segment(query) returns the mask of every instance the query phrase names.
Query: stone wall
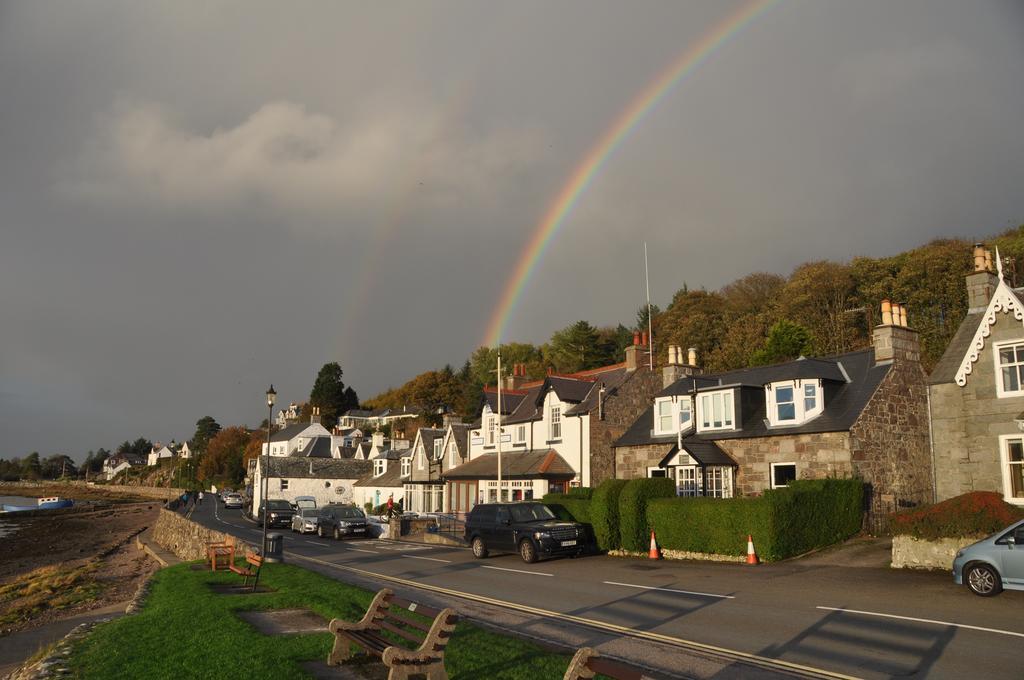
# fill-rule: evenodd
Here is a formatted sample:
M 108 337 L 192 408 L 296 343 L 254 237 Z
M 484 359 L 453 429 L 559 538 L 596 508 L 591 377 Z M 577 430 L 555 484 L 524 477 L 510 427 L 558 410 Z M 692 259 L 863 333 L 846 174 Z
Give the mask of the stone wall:
M 829 477 L 852 477 L 848 432 L 821 433 L 773 436 L 717 441 L 718 445 L 736 461 L 739 466 L 734 478 L 734 495 L 747 496 L 759 495 L 771 487 L 771 463 L 793 463 L 796 467 L 797 479 L 821 479 Z
M 893 364 L 851 430 L 851 450 L 854 473 L 870 485 L 868 504 L 868 527 L 875 532 L 883 531 L 886 515 L 899 509 L 930 503 L 933 498 L 933 489 L 928 417 L 926 376 L 919 363 L 897 360 Z
M 932 385 L 930 389 L 937 500 L 941 501 L 970 491 L 992 491 L 1005 494 L 999 435 L 1020 435 L 1013 419 L 1024 410 L 1024 396 L 998 398 L 996 387 L 995 360 L 991 346 L 996 343 L 1024 338 L 1024 328 L 1011 314 L 1001 313 L 991 328 L 991 333 L 963 388 L 953 383 Z
M 969 538 L 950 538 L 935 540 L 921 540 L 907 535 L 898 535 L 893 537 L 892 548 L 892 568 L 935 569 L 950 570 L 956 554 L 960 549 L 978 541 L 981 537 Z
M 153 537 L 155 541 L 184 561 L 206 559 L 206 545 L 213 542 L 223 542 L 228 538 L 228 534 L 209 529 L 196 523 L 173 511 L 162 509 L 153 530 Z M 247 549 L 256 550 L 255 546 L 235 538 L 235 543 L 239 548 L 239 552 Z
M 653 398 L 662 388 L 662 377 L 659 370 L 652 371 L 644 366 L 639 368 L 622 384 L 616 388 L 605 398 L 604 419 L 600 419 L 596 408 L 591 412 L 590 423 L 590 485 L 595 487 L 607 479 L 622 477 L 617 469 L 617 457 L 612 445 L 636 420 L 653 402 Z
M 674 445 L 674 440 L 673 442 L 640 446 L 619 447 L 615 449 L 616 461 L 616 479 L 634 479 L 647 477 L 648 467 L 656 467 L 668 453 Z

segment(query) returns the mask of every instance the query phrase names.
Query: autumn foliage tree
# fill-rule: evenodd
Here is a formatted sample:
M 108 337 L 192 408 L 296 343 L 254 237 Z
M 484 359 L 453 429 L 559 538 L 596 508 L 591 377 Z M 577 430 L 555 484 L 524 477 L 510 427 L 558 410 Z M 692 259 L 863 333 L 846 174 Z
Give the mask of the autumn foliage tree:
M 243 427 L 233 426 L 221 430 L 208 442 L 207 449 L 200 462 L 198 472 L 198 478 L 202 481 L 221 481 L 236 484 L 241 483 L 245 472 L 243 461 L 246 448 L 252 438 L 249 431 Z

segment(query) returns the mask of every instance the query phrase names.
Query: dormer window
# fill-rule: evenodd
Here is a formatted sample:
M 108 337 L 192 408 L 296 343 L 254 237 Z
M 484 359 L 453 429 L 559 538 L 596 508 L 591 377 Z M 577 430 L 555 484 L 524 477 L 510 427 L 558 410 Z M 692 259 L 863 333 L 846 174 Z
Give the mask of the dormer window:
M 699 431 L 729 429 L 733 428 L 734 418 L 734 407 L 733 392 L 731 390 L 699 394 L 698 403 Z
M 387 463 L 387 459 L 374 459 L 374 476 L 378 477 L 382 475 L 386 472 Z
M 665 433 L 676 432 L 673 426 L 675 420 L 673 412 L 674 408 L 674 404 L 670 398 L 657 400 L 657 413 L 656 432 L 661 433 Z
M 401 459 L 401 477 L 408 477 L 411 472 L 411 457 L 406 457 Z
M 679 402 L 679 427 L 680 431 L 684 431 L 691 427 L 693 419 L 691 405 L 691 399 L 688 397 L 683 397 Z
M 443 440 L 439 437 L 434 440 L 434 451 L 433 455 L 435 460 L 442 460 L 442 450 Z
M 820 384 L 818 380 L 795 380 L 772 383 L 765 387 L 768 419 L 770 424 L 774 426 L 783 426 L 800 424 L 820 414 L 824 408 L 820 396 Z

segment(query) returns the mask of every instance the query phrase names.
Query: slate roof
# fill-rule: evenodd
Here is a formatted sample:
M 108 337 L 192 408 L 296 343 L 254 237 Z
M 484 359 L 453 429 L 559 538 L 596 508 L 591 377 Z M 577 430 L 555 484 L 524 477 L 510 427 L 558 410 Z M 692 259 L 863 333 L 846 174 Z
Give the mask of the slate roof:
M 738 467 L 737 463 L 728 454 L 712 441 L 698 440 L 694 438 L 684 438 L 682 442 L 684 451 L 692 457 L 702 466 L 725 466 Z M 679 450 L 678 445 L 673 445 L 660 462 L 658 467 L 664 467 Z
M 290 425 L 272 434 L 271 441 L 274 442 L 288 441 L 297 436 L 304 430 L 311 426 L 311 423 L 300 423 Z
M 474 429 L 472 425 L 462 423 L 454 424 L 450 425 L 453 437 L 456 443 L 458 454 L 461 458 L 465 458 L 468 452 L 468 444 L 469 432 Z
M 530 451 L 502 453 L 502 479 L 567 479 L 575 476 L 573 469 L 558 453 L 548 448 Z M 493 454 L 486 454 L 445 472 L 442 476 L 443 479 L 497 479 L 497 456 Z
M 310 440 L 303 449 L 294 451 L 289 457 L 322 458 L 333 458 L 331 448 L 331 438 L 320 436 Z
M 614 393 L 616 389 L 626 382 L 629 378 L 635 375 L 635 371 L 629 371 L 623 366 L 596 375 L 596 381 L 590 384 L 591 388 L 585 398 L 578 404 L 566 410 L 565 415 L 570 416 L 585 414 L 590 412 L 598 407 L 599 395 L 603 384 L 606 396 Z
M 305 479 L 358 479 L 372 471 L 372 462 L 367 461 L 311 458 L 283 457 L 271 457 L 268 469 L 270 477 Z
M 947 346 L 942 356 L 933 369 L 929 379 L 930 384 L 952 383 L 968 350 L 978 328 L 985 315 L 985 311 L 967 314 L 953 337 Z
M 378 477 L 374 477 L 372 473 L 372 462 L 368 474 L 355 482 L 353 486 L 366 487 L 402 487 L 409 478 L 401 478 L 401 467 L 400 463 L 394 463 L 389 463 L 385 472 Z
M 356 452 L 356 447 L 337 446 L 335 450 L 335 457 L 342 459 L 354 459 Z
M 583 401 L 597 382 L 593 380 L 588 380 L 558 376 L 548 376 L 545 380 L 548 386 L 554 390 L 559 399 L 564 402 L 578 403 Z M 543 390 L 545 395 L 547 390 Z
M 520 391 L 514 391 L 502 390 L 502 415 L 508 415 L 514 412 L 520 405 L 524 398 L 525 394 Z M 486 403 L 492 412 L 497 412 L 497 391 L 484 390 L 484 398 Z
M 852 427 L 890 369 L 892 364 L 874 364 L 874 349 L 866 349 L 815 362 L 841 363 L 851 381 L 837 384 L 834 391 L 827 395 L 822 414 L 798 426 L 769 427 L 766 414 L 766 403 L 760 386 L 767 382 L 787 379 L 803 370 L 803 360 L 767 367 L 762 367 L 699 377 L 701 381 L 708 379 L 721 379 L 721 385 L 757 385 L 758 387 L 740 387 L 741 390 L 758 390 L 760 396 L 746 401 L 752 408 L 740 409 L 740 428 L 733 431 L 719 431 L 692 436 L 693 440 L 712 441 L 768 436 L 844 431 Z M 664 443 L 670 443 L 676 439 L 675 435 L 657 436 L 653 434 L 653 415 L 654 407 L 653 402 L 613 446 L 633 446 Z M 794 373 L 787 372 L 787 367 L 793 367 Z M 676 383 L 692 380 L 685 377 Z

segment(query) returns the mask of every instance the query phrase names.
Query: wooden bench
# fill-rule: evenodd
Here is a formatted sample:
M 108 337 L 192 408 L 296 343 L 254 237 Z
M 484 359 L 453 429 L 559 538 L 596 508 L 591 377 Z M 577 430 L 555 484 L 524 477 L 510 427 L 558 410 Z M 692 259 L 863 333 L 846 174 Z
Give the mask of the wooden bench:
M 217 571 L 218 568 L 225 569 L 229 569 L 234 562 L 236 546 L 233 537 L 229 536 L 224 541 L 207 543 L 207 561 L 213 571 Z
M 589 647 L 579 648 L 574 656 L 562 680 L 589 680 L 600 674 L 614 680 L 654 680 L 652 676 L 648 675 L 640 668 L 621 662 L 601 657 L 597 651 Z
M 407 680 L 411 675 L 422 674 L 429 680 L 448 680 L 444 664 L 444 652 L 458 621 L 457 614 L 450 608 L 439 610 L 397 597 L 387 587 L 377 593 L 362 619 L 354 623 L 333 618 L 328 627 L 335 636 L 335 642 L 327 662 L 329 666 L 337 665 L 352 657 L 352 642 L 368 654 L 380 658 L 389 669 L 388 680 Z M 398 607 L 434 619 L 431 624 L 397 614 L 391 607 Z M 383 635 L 385 631 L 417 645 L 416 650 L 399 646 Z
M 229 565 L 229 569 L 233 572 L 243 577 L 243 586 L 248 584 L 248 580 L 256 576 L 263 563 L 263 557 L 251 551 L 247 551 L 245 557 L 246 565 L 239 566 L 232 560 Z

